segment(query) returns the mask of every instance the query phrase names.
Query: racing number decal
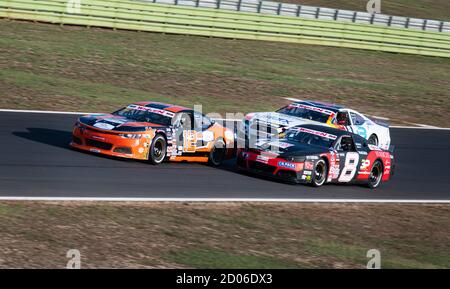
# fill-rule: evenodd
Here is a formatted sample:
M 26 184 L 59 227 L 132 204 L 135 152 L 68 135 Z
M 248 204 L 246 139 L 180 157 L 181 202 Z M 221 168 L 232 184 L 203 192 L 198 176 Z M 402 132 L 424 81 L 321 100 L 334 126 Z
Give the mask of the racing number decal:
M 358 167 L 359 159 L 359 154 L 356 152 L 348 152 L 346 155 L 345 163 L 340 176 L 338 180 L 340 182 L 350 182 L 353 178 L 354 177 Z
M 196 151 L 197 139 L 197 132 L 194 130 L 184 130 L 183 133 L 183 151 L 186 152 L 194 152 Z

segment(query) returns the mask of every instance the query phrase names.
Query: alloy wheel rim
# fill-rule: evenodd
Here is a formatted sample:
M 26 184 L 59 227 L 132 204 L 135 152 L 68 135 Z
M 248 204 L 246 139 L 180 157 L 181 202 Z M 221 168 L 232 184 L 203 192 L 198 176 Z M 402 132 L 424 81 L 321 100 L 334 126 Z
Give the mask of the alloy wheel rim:
M 163 158 L 164 154 L 163 149 L 164 145 L 163 145 L 162 141 L 158 140 L 155 144 L 153 149 L 153 153 L 155 157 L 156 160 L 159 161 Z
M 374 186 L 378 185 L 381 179 L 381 171 L 379 163 L 377 163 L 372 169 L 370 176 L 370 181 Z
M 323 182 L 324 178 L 324 166 L 323 162 L 318 162 L 315 169 L 315 180 L 317 184 L 321 184 Z

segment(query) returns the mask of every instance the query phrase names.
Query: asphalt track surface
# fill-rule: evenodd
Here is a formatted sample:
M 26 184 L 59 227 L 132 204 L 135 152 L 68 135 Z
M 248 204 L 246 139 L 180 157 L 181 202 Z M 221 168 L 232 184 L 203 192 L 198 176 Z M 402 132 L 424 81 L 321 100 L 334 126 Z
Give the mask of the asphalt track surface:
M 396 147 L 396 172 L 391 182 L 385 183 L 374 191 L 361 186 L 347 185 L 326 185 L 320 188 L 314 188 L 303 185 L 292 185 L 239 173 L 234 168 L 234 162 L 230 161 L 220 168 L 213 168 L 203 164 L 187 163 L 167 163 L 157 166 L 153 166 L 144 162 L 105 157 L 98 155 L 76 151 L 69 148 L 72 127 L 77 115 L 0 112 L 0 197 L 41 197 L 114 198 L 231 198 L 270 199 L 332 199 L 339 200 L 350 199 L 373 200 L 450 200 L 450 130 L 391 129 L 392 142 Z

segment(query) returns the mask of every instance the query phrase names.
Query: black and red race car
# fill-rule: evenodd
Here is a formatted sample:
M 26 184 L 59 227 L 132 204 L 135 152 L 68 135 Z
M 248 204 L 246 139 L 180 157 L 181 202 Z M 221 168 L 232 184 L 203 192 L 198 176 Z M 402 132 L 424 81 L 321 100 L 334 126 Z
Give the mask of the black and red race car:
M 246 148 L 238 151 L 237 164 L 240 169 L 247 170 L 259 174 L 273 177 L 296 183 L 306 183 L 318 187 L 326 183 L 362 183 L 371 188 L 377 188 L 381 183 L 389 180 L 393 174 L 394 160 L 392 153 L 371 144 L 361 136 L 343 130 L 317 125 L 300 125 L 287 130 L 279 139 L 257 141 L 255 148 Z

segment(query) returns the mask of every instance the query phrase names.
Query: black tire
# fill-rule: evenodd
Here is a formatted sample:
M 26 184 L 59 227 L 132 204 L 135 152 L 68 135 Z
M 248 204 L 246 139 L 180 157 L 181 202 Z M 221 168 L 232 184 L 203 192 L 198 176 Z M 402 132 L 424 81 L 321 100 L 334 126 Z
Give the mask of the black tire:
M 383 166 L 381 162 L 382 161 L 377 160 L 373 165 L 370 173 L 368 182 L 367 186 L 372 189 L 379 187 L 379 184 L 380 186 L 383 175 Z
M 220 166 L 225 159 L 226 153 L 226 146 L 225 142 L 221 139 L 220 139 L 215 142 L 213 147 L 209 155 L 208 163 L 213 166 Z
M 378 146 L 379 142 L 378 144 L 378 139 L 376 135 L 372 134 L 369 138 L 368 140 L 368 144 L 369 144 L 373 145 Z
M 319 187 L 323 185 L 326 181 L 328 172 L 328 167 L 326 161 L 323 159 L 321 159 L 316 162 L 312 176 L 311 185 L 314 187 Z
M 167 151 L 167 144 L 165 138 L 161 134 L 157 134 L 154 138 L 151 145 L 148 159 L 151 164 L 156 165 L 162 163 L 166 157 Z

